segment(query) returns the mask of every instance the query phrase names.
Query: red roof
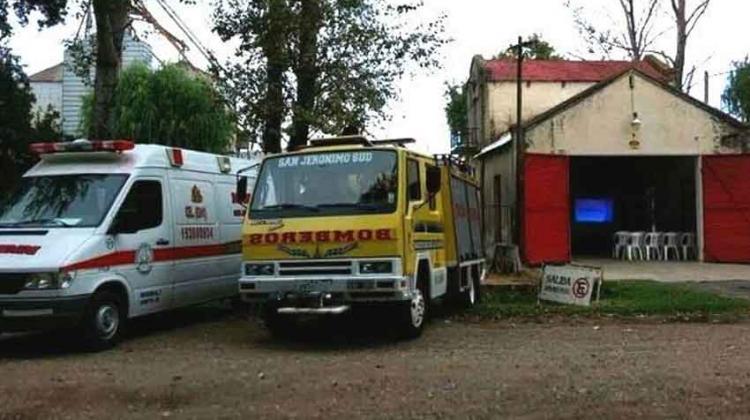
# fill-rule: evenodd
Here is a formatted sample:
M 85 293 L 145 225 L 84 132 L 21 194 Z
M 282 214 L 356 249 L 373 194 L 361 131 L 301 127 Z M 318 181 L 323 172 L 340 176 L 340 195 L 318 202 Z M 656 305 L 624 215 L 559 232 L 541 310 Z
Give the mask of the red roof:
M 635 62 L 625 61 L 578 61 L 556 60 L 528 60 L 523 62 L 523 81 L 566 82 L 600 82 L 625 71 L 630 68 L 635 68 L 655 78 L 666 81 L 670 78 L 667 70 L 648 60 Z M 489 74 L 489 79 L 493 81 L 516 81 L 517 65 L 515 59 L 499 59 L 486 61 L 485 66 Z

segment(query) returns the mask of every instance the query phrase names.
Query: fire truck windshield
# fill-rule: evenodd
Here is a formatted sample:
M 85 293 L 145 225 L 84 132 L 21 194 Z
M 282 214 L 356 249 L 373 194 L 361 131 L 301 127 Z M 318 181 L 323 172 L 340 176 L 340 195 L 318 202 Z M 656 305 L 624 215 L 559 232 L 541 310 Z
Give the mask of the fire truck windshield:
M 338 151 L 281 156 L 267 159 L 264 163 L 257 181 L 250 211 L 250 218 L 257 219 L 374 213 L 390 213 L 396 210 L 398 177 L 396 152 L 383 150 L 358 150 L 356 151 Z

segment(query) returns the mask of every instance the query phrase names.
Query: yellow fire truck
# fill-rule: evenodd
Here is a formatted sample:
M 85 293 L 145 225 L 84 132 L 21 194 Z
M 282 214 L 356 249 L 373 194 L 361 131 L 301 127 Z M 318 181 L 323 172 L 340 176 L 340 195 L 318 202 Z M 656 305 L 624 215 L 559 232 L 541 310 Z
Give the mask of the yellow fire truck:
M 311 145 L 299 151 L 269 156 L 263 161 L 251 199 L 244 178 L 238 178 L 237 197 L 250 203 L 243 227 L 243 274 L 239 282 L 240 293 L 244 301 L 265 304 L 265 321 L 272 333 L 287 331 L 298 315 L 341 314 L 362 304 L 391 306 L 397 328 L 406 337 L 416 337 L 421 333 L 432 303 L 441 298 L 456 298 L 469 307 L 479 300 L 479 287 L 484 274 L 484 260 L 480 228 L 479 188 L 467 164 L 449 156 L 425 156 L 405 148 L 412 139 L 371 141 L 361 137 L 312 140 Z

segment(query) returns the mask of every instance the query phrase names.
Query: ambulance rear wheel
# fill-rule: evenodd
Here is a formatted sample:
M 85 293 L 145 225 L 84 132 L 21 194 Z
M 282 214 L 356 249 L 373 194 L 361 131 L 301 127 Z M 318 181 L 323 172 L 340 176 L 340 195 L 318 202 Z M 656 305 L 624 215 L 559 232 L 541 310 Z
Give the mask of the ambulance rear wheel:
M 102 350 L 110 348 L 116 345 L 120 338 L 121 334 L 122 326 L 125 320 L 124 304 L 118 295 L 107 290 L 103 290 L 95 293 L 84 316 L 82 328 L 83 332 L 84 343 L 86 347 L 92 350 Z
M 419 337 L 422 333 L 428 316 L 428 306 L 426 289 L 421 285 L 413 291 L 411 300 L 401 306 L 399 313 L 399 319 L 400 337 L 407 339 L 411 339 Z

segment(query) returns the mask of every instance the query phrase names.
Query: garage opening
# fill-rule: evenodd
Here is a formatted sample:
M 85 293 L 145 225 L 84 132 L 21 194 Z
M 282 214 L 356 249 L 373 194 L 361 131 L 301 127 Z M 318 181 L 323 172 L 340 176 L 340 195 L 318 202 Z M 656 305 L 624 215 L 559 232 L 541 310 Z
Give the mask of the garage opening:
M 579 257 L 611 257 L 615 233 L 620 231 L 637 232 L 669 232 L 696 233 L 696 157 L 573 157 L 570 162 L 571 224 L 571 243 L 573 255 Z

